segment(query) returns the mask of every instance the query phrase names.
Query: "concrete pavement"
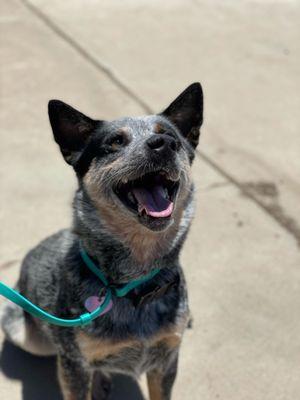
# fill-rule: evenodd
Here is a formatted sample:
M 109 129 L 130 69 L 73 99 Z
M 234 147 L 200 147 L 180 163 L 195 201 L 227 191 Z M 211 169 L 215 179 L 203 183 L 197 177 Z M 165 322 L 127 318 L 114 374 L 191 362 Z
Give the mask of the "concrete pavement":
M 1 188 L 0 279 L 11 284 L 16 278 L 20 260 L 27 250 L 43 237 L 68 224 L 70 220 L 70 204 L 75 182 L 72 172 L 63 161 L 52 139 L 46 112 L 47 99 L 60 98 L 94 117 L 107 118 L 162 110 L 190 81 L 201 80 L 206 97 L 205 123 L 200 144 L 201 153 L 195 164 L 194 175 L 198 191 L 197 198 L 198 210 L 183 256 L 190 293 L 191 308 L 194 316 L 194 328 L 186 333 L 181 354 L 179 373 L 174 392 L 174 400 L 297 400 L 300 392 L 300 324 L 298 316 L 300 301 L 300 202 L 299 73 L 300 3 L 295 1 L 227 1 L 169 0 L 164 2 L 139 0 L 89 1 L 1 0 L 1 94 L 0 98 L 1 158 L 0 176 Z M 20 400 L 59 399 L 59 393 L 55 380 L 54 361 L 34 358 L 5 345 L 1 354 L 0 398 Z M 138 400 L 141 396 L 133 383 L 117 379 L 114 400 L 129 398 Z

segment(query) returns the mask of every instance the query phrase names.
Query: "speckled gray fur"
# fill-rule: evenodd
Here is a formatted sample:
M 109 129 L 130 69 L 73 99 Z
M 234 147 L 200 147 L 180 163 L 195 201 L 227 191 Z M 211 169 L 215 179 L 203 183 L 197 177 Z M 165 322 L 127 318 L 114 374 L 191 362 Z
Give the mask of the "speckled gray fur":
M 28 253 L 23 262 L 17 287 L 23 295 L 42 308 L 60 317 L 67 318 L 75 317 L 85 312 L 84 302 L 87 297 L 97 294 L 103 285 L 86 267 L 79 254 L 79 240 L 112 282 L 123 283 L 159 267 L 162 271 L 153 279 L 159 286 L 180 274 L 180 285 L 160 298 L 136 309 L 130 298 L 113 298 L 114 305 L 111 311 L 83 328 L 66 328 L 50 325 L 33 318 L 15 306 L 8 305 L 2 316 L 2 326 L 8 337 L 26 350 L 38 354 L 57 353 L 59 360 L 59 368 L 65 400 L 89 400 L 93 369 L 97 369 L 107 377 L 110 372 L 124 372 L 136 377 L 145 372 L 161 371 L 161 400 L 169 400 L 177 368 L 178 347 L 169 347 L 162 342 L 151 345 L 149 340 L 160 332 L 166 331 L 188 315 L 188 304 L 186 286 L 179 258 L 179 254 L 188 231 L 193 213 L 193 186 L 187 177 L 186 165 L 192 162 L 202 120 L 202 92 L 199 83 L 190 86 L 163 114 L 134 118 L 122 118 L 113 122 L 94 121 L 61 102 L 52 102 L 49 107 L 50 119 L 55 137 L 67 162 L 73 166 L 77 174 L 79 184 L 73 202 L 73 226 L 49 237 Z M 181 200 L 182 215 L 176 229 L 159 256 L 142 263 L 136 260 L 129 245 L 116 235 L 103 220 L 95 202 L 91 197 L 85 178 L 89 173 L 95 185 L 99 184 L 106 202 L 118 202 L 112 190 L 124 178 L 135 179 L 148 172 L 162 170 L 174 179 L 180 178 L 181 184 L 178 196 Z M 106 340 L 116 343 L 130 339 L 136 340 L 139 344 L 90 363 L 82 354 L 78 340 L 80 331 L 93 339 Z M 163 135 L 169 135 L 178 142 L 178 150 L 173 154 L 159 158 L 146 151 L 145 143 L 149 137 L 155 134 L 158 126 L 163 129 Z M 125 132 L 127 143 L 112 151 L 106 141 L 120 131 Z M 119 203 L 120 211 L 136 225 L 139 219 Z M 161 227 L 155 220 L 155 230 L 167 232 L 172 226 L 172 221 L 163 222 Z M 34 344 L 26 335 L 32 331 L 42 339 Z M 117 160 L 117 168 L 108 168 Z M 22 332 L 16 332 L 18 323 Z M 145 230 L 154 228 L 145 226 Z

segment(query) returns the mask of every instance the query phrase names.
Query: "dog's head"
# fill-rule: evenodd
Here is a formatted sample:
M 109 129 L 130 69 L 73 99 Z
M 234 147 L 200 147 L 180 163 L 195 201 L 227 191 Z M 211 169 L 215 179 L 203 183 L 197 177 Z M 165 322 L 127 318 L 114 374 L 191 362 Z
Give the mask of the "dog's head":
M 133 118 L 122 118 L 110 122 L 91 119 L 61 101 L 53 100 L 49 101 L 49 116 L 55 139 L 66 161 L 73 166 L 78 176 L 81 188 L 86 191 L 100 215 L 101 219 L 108 226 L 135 225 L 151 231 L 166 231 L 178 217 L 191 188 L 190 168 L 198 142 L 202 121 L 203 101 L 202 90 L 199 83 L 194 83 L 176 98 L 167 109 L 160 114 Z

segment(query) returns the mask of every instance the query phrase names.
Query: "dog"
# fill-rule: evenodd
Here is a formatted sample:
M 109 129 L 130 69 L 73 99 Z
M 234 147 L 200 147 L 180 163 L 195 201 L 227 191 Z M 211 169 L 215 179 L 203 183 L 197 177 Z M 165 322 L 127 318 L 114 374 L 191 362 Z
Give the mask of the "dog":
M 121 297 L 113 296 L 107 309 L 89 324 L 78 327 L 65 327 L 49 324 L 34 317 L 12 303 L 6 303 L 1 322 L 6 338 L 26 351 L 39 355 L 57 355 L 58 376 L 64 400 L 92 400 L 92 383 L 95 372 L 101 379 L 102 390 L 97 399 L 108 399 L 111 374 L 117 372 L 137 377 L 146 372 L 150 400 L 170 400 L 172 388 L 176 376 L 179 347 L 190 317 L 185 279 L 179 259 L 179 255 L 191 223 L 194 207 L 194 188 L 191 177 L 191 169 L 203 119 L 203 95 L 200 83 L 194 83 L 188 87 L 160 114 L 137 117 L 125 117 L 110 122 L 92 119 L 59 100 L 50 100 L 48 107 L 49 117 L 55 140 L 58 144 L 65 161 L 73 167 L 78 179 L 78 188 L 74 196 L 72 228 L 62 230 L 44 240 L 28 253 L 24 259 L 16 289 L 36 305 L 60 318 L 73 318 L 88 310 L 87 301 L 105 290 L 103 283 L 86 265 L 80 253 L 81 247 L 113 287 L 121 287 L 148 275 L 155 269 L 156 274 Z

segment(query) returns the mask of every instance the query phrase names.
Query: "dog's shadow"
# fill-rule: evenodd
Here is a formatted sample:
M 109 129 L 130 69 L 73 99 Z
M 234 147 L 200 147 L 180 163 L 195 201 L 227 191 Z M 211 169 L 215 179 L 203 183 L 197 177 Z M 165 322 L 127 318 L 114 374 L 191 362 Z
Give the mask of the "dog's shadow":
M 16 347 L 11 343 L 4 341 L 0 358 L 0 367 L 4 375 L 10 379 L 22 381 L 22 400 L 63 400 L 59 387 L 56 374 L 56 361 L 55 357 L 36 357 Z M 116 374 L 113 378 L 113 388 L 109 400 L 145 400 L 137 383 L 132 379 L 126 376 Z

